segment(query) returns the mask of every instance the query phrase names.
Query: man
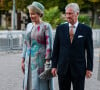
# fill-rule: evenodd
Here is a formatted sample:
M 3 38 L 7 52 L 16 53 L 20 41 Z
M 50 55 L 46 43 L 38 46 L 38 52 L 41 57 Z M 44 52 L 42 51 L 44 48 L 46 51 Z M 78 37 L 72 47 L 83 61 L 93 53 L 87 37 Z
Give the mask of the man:
M 93 66 L 93 47 L 92 32 L 91 28 L 86 25 L 82 24 L 78 22 L 79 8 L 79 6 L 75 3 L 71 3 L 67 5 L 65 9 L 66 14 L 66 18 L 68 23 L 62 24 L 57 27 L 54 43 L 53 49 L 52 60 L 52 72 L 53 76 L 55 76 L 57 72 L 58 76 L 59 86 L 59 90 L 71 90 L 71 82 L 73 86 L 73 90 L 84 90 L 85 76 L 88 78 L 90 78 L 92 74 Z

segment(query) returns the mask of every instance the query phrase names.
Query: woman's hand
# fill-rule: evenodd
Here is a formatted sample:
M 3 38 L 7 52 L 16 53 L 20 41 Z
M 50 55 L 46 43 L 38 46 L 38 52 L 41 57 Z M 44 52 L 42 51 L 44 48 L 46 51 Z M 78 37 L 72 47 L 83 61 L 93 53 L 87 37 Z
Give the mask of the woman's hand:
M 48 63 L 46 64 L 50 63 L 50 61 L 48 58 L 45 63 L 45 64 Z
M 22 58 L 21 67 L 23 73 L 25 73 L 25 67 L 24 60 L 25 62 L 24 58 Z

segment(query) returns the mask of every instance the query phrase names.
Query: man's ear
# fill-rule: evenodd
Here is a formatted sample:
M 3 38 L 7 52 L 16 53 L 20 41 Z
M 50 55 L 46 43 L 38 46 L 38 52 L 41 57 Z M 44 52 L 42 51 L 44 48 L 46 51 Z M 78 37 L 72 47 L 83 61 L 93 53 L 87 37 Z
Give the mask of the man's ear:
M 79 15 L 79 12 L 75 13 L 78 15 Z

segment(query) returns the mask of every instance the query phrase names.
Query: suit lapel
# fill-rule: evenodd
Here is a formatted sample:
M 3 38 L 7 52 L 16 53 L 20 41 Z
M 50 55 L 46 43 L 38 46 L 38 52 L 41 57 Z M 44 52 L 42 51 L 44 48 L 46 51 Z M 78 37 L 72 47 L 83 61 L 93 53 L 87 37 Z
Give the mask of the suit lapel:
M 80 31 L 80 27 L 79 29 L 80 24 L 81 23 L 79 23 L 76 29 L 76 30 L 73 40 L 72 45 L 74 43 L 77 38 Z
M 66 23 L 63 29 L 64 36 L 65 44 L 67 43 L 65 42 L 70 42 L 69 29 L 68 23 L 67 25 Z
M 69 25 L 68 24 L 64 24 L 66 25 L 63 27 L 63 33 L 64 37 L 65 47 L 69 42 L 70 45 L 74 44 L 74 43 L 77 38 L 80 31 L 80 23 L 79 23 L 76 29 L 76 30 L 72 43 L 70 41 L 69 29 Z

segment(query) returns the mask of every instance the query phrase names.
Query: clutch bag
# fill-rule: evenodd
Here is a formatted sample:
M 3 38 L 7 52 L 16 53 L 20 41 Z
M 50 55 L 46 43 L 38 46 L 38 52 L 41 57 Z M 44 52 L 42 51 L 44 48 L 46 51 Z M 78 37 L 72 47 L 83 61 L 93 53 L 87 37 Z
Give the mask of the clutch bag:
M 48 80 L 52 78 L 53 76 L 51 72 L 51 62 L 46 62 L 48 63 L 45 63 L 44 67 L 44 71 L 39 75 L 40 79 L 43 79 Z

